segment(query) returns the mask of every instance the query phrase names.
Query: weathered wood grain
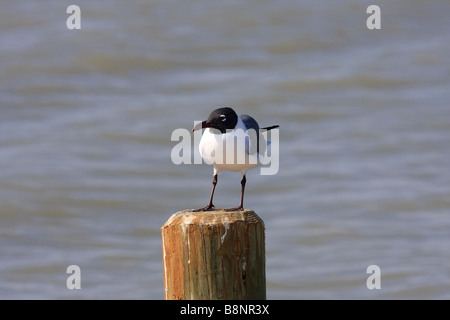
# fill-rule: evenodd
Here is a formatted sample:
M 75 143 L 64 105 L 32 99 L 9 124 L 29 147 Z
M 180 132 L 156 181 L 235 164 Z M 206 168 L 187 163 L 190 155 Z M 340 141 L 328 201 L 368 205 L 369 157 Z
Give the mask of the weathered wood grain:
M 181 299 L 204 299 L 208 300 L 225 299 L 266 299 L 265 268 L 265 230 L 263 222 L 253 210 L 247 210 L 230 212 L 220 210 L 205 212 L 192 212 L 188 210 L 178 212 L 172 215 L 166 223 L 161 228 L 162 235 L 164 278 L 164 295 L 166 300 Z

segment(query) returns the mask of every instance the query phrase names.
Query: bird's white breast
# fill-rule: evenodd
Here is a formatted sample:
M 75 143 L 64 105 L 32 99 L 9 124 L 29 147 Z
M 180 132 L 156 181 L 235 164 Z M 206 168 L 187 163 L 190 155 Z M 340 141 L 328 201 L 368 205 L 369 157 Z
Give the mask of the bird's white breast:
M 226 170 L 244 173 L 249 169 L 253 168 L 260 165 L 258 155 L 256 152 L 256 133 L 254 135 L 250 135 L 245 131 L 245 127 L 241 119 L 238 117 L 238 122 L 234 131 L 232 131 L 222 134 L 217 130 L 209 128 L 206 128 L 202 136 L 199 146 L 199 152 L 207 164 L 212 164 L 217 172 L 221 172 L 222 170 Z M 254 150 L 253 154 L 249 154 L 249 150 Z

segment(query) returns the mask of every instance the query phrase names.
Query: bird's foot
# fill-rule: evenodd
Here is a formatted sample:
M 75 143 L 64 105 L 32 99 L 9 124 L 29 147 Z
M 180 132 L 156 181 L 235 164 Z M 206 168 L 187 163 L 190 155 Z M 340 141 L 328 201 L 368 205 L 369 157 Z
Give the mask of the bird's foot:
M 208 205 L 208 206 L 201 208 L 192 210 L 192 212 L 200 212 L 211 211 L 215 211 L 216 209 L 214 205 Z
M 230 208 L 222 209 L 227 212 L 238 211 L 243 211 L 244 209 L 241 205 L 240 207 Z

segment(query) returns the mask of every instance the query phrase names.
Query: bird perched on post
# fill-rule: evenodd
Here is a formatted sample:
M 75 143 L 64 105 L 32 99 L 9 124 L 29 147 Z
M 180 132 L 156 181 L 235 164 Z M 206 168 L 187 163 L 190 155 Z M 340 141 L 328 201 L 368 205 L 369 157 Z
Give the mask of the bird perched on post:
M 209 202 L 206 207 L 194 210 L 195 211 L 208 211 L 215 210 L 213 203 L 213 197 L 218 178 L 218 174 L 224 170 L 239 172 L 242 174 L 241 187 L 241 194 L 239 206 L 235 208 L 224 209 L 227 211 L 234 211 L 243 210 L 243 203 L 246 180 L 246 174 L 247 170 L 261 165 L 261 159 L 264 155 L 267 144 L 264 138 L 261 134 L 259 126 L 256 120 L 250 116 L 245 114 L 238 116 L 232 108 L 224 107 L 212 111 L 207 120 L 198 123 L 192 130 L 192 132 L 206 128 L 200 141 L 199 148 L 200 153 L 205 162 L 214 166 L 213 185 Z M 280 127 L 277 125 L 261 128 L 263 130 L 269 130 Z

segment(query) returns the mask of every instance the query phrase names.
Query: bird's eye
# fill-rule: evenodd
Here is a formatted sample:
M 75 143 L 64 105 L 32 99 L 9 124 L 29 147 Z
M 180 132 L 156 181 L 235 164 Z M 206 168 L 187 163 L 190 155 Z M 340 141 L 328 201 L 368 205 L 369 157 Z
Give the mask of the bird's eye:
M 226 116 L 224 115 L 220 115 L 221 120 L 222 122 L 226 121 Z

